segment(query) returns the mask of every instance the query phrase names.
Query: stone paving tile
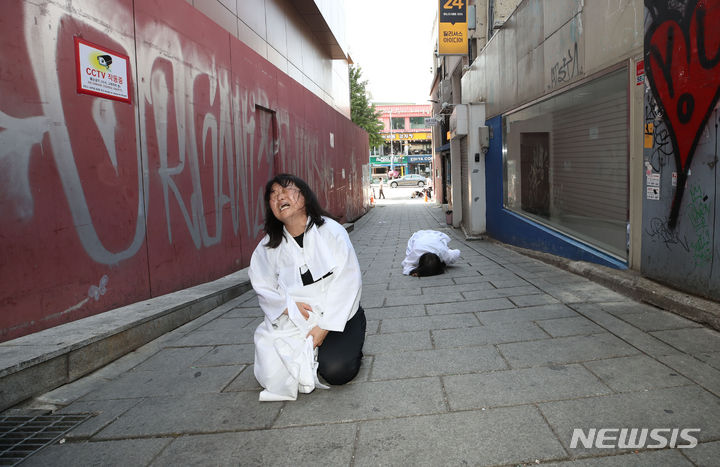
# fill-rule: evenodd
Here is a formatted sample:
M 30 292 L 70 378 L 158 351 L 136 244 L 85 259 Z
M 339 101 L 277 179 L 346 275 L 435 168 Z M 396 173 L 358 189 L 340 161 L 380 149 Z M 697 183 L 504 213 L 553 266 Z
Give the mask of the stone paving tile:
M 415 331 L 413 332 L 407 332 L 387 334 L 380 334 L 367 336 L 363 348 L 363 353 L 371 355 L 390 352 L 416 350 L 431 349 L 433 345 L 428 331 Z
M 720 456 L 720 441 L 713 441 L 715 442 L 701 443 L 693 449 L 685 449 L 684 454 L 699 467 L 717 467 Z
M 332 387 L 328 390 L 315 390 L 312 394 L 300 394 L 297 402 L 285 405 L 274 425 L 276 427 L 345 422 L 385 418 L 404 417 L 445 412 L 446 410 L 441 384 L 438 378 L 433 377 L 374 382 Z
M 201 358 L 196 361 L 194 366 L 197 367 L 229 365 L 252 364 L 254 361 L 254 344 L 243 344 L 241 345 L 229 345 L 217 346 L 208 352 Z
M 185 436 L 175 439 L 151 465 L 174 467 L 181 465 L 247 465 L 270 466 L 307 465 L 325 465 L 330 466 L 351 465 L 353 448 L 357 429 L 356 424 L 337 424 L 329 426 L 317 426 L 207 435 Z
M 703 328 L 694 328 L 692 329 L 685 329 L 661 331 L 651 332 L 650 334 L 685 352 L 692 354 L 699 353 L 716 352 L 720 352 L 720 333 L 711 329 Z
M 355 466 L 398 465 L 429 466 L 452 465 L 491 465 L 541 461 L 566 457 L 566 453 L 538 412 L 534 407 L 528 406 L 481 411 L 465 412 L 367 422 L 361 423 L 355 457 Z
M 466 292 L 484 290 L 493 290 L 494 286 L 488 282 L 479 281 L 476 277 L 476 281 L 471 283 L 443 286 L 423 286 L 422 291 L 423 295 L 427 295 L 439 293 L 462 292 Z
M 437 348 L 467 347 L 487 345 L 543 339 L 548 339 L 550 336 L 535 324 L 531 322 L 523 321 L 506 323 L 455 329 L 437 330 L 431 331 L 433 342 Z
M 74 466 L 149 465 L 158 454 L 171 442 L 173 438 L 153 438 L 145 439 L 119 440 L 115 441 L 56 444 L 50 446 L 33 455 L 23 462 L 22 466 Z
M 637 348 L 641 351 L 653 356 L 673 354 L 679 353 L 679 351 L 660 340 L 613 315 L 594 306 L 589 306 L 577 307 L 577 310 L 586 317 Z
M 613 392 L 596 377 L 580 365 L 557 365 L 549 367 L 540 367 L 518 370 L 501 371 L 485 374 L 471 374 L 442 377 L 452 411 L 533 403 L 607 394 Z
M 165 436 L 180 433 L 211 433 L 220 431 L 244 430 L 269 428 L 283 405 L 279 403 L 259 403 L 257 392 L 233 392 L 216 394 L 188 394 L 177 397 L 168 397 L 148 398 L 132 408 L 107 427 L 94 436 L 94 440 L 150 436 Z
M 258 306 L 259 307 L 237 307 L 223 314 L 221 318 L 256 318 L 264 316 L 262 309 Z
M 463 292 L 462 293 L 466 300 L 498 298 L 505 297 L 516 297 L 524 295 L 542 294 L 542 291 L 533 286 L 522 286 L 518 287 L 513 287 Z
M 211 392 L 218 392 L 235 378 L 244 367 L 240 366 L 224 366 L 220 367 L 188 368 L 179 370 L 157 371 L 150 372 L 146 371 L 128 372 L 98 389 L 83 396 L 82 401 L 117 399 L 157 396 L 164 396 Z
M 697 358 L 711 366 L 716 369 L 720 370 L 720 352 L 712 352 L 708 353 L 700 353 L 693 355 Z
M 499 288 L 504 288 L 526 286 L 530 286 L 530 284 L 525 280 L 518 277 L 514 278 L 507 277 L 509 278 L 491 278 L 490 282 L 494 287 Z
M 417 278 L 418 277 L 406 276 L 401 274 L 397 277 L 393 277 L 393 280 L 388 282 L 388 286 L 390 290 L 395 289 L 409 288 L 412 287 L 416 288 L 434 286 L 450 286 L 454 285 L 453 279 L 447 273 L 442 275 Z
M 377 320 L 367 319 L 366 326 L 366 336 L 377 334 L 380 332 L 380 325 L 382 322 L 381 320 Z
M 252 344 L 255 328 L 249 327 L 242 328 L 229 327 L 215 330 L 196 330 L 191 332 L 177 340 L 173 341 L 172 345 L 177 346 L 206 346 L 210 343 L 214 345 L 247 344 Z
M 606 333 L 582 336 L 565 337 L 538 341 L 503 344 L 498 345 L 499 350 L 508 361 L 512 368 L 519 368 L 535 366 L 579 362 L 638 354 L 637 350 L 611 334 Z
M 130 371 L 165 371 L 169 368 L 174 368 L 178 369 L 191 367 L 193 363 L 209 352 L 213 347 L 190 347 L 188 348 L 169 348 L 163 349 L 135 367 Z
M 716 397 L 696 386 L 690 386 L 613 395 L 566 401 L 543 403 L 538 405 L 560 440 L 572 456 L 597 455 L 606 455 L 627 451 L 626 449 L 606 448 L 586 448 L 580 443 L 573 449 L 569 449 L 573 429 L 632 428 L 697 428 L 701 430 L 699 434 L 695 433 L 699 440 L 716 440 L 720 434 L 720 426 L 717 422 L 720 417 L 720 404 Z
M 637 302 L 626 299 L 625 301 L 610 303 L 599 303 L 584 305 L 594 308 L 598 308 L 601 310 L 617 316 L 635 313 L 646 312 L 654 312 L 658 310 L 653 306 Z
M 515 308 L 515 305 L 506 298 L 497 298 L 495 299 L 462 301 L 449 303 L 435 304 L 426 305 L 427 313 L 431 315 L 466 313 L 489 311 Z
M 91 437 L 113 421 L 118 417 L 142 401 L 143 399 L 140 398 L 136 399 L 130 399 L 99 401 L 75 402 L 55 412 L 57 414 L 71 414 L 92 413 L 96 415 L 85 421 L 69 432 L 64 437 L 70 440 L 86 439 Z
M 487 325 L 498 323 L 521 321 L 531 321 L 555 318 L 570 317 L 575 317 L 579 315 L 567 306 L 560 304 L 555 304 L 551 305 L 545 305 L 497 311 L 490 311 L 475 313 L 482 324 Z
M 540 305 L 559 303 L 557 299 L 547 294 L 539 294 L 535 295 L 531 295 L 511 296 L 508 298 L 518 307 L 524 307 Z
M 390 333 L 412 331 L 438 329 L 446 329 L 459 328 L 471 326 L 477 326 L 479 323 L 474 314 L 466 314 L 443 315 L 439 315 L 419 317 L 412 317 L 397 319 L 383 319 L 381 323 L 380 333 Z
M 677 450 L 653 450 L 636 453 L 595 458 L 585 458 L 577 460 L 545 464 L 542 466 L 551 467 L 626 467 L 630 466 L 635 467 L 675 467 L 692 466 L 694 465 Z M 691 450 L 685 450 L 686 453 Z
M 604 329 L 591 321 L 581 316 L 576 317 L 562 318 L 543 320 L 537 321 L 538 325 L 553 337 L 560 337 L 578 335 L 583 335 L 608 332 Z
M 654 331 L 687 328 L 701 328 L 702 325 L 675 314 L 658 309 L 653 311 L 644 311 L 622 315 L 621 318 L 625 321 L 645 331 Z
M 477 372 L 506 369 L 507 366 L 502 358 L 492 346 L 479 347 L 427 350 L 375 354 L 374 364 L 371 374 L 371 380 L 382 380 L 413 377 L 431 376 Z
M 229 384 L 223 389 L 223 392 L 253 391 L 257 391 L 256 396 L 258 396 L 262 388 L 254 377 L 254 365 L 249 365 Z
M 417 316 L 426 316 L 425 305 L 403 305 L 398 306 L 375 308 L 366 308 L 364 307 L 366 318 L 375 320 L 393 318 L 397 318 Z
M 657 357 L 661 362 L 695 382 L 716 395 L 720 397 L 720 371 L 688 355 L 681 354 L 672 355 Z
M 627 392 L 679 386 L 693 384 L 674 370 L 645 355 L 615 358 L 584 363 L 587 368 L 603 380 L 603 382 L 618 392 Z
M 456 292 L 454 293 L 438 293 L 431 295 L 403 296 L 401 293 L 399 296 L 387 297 L 385 301 L 385 306 L 409 305 L 418 304 L 433 304 L 455 302 L 459 302 L 463 300 L 462 296 Z

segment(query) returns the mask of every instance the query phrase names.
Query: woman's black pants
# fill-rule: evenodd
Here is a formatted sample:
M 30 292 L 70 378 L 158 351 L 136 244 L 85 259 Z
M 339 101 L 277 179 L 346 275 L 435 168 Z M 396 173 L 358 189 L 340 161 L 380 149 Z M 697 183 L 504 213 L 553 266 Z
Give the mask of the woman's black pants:
M 359 371 L 363 355 L 362 350 L 365 338 L 366 326 L 366 320 L 363 308 L 360 306 L 355 314 L 347 323 L 342 332 L 329 331 L 322 344 L 318 349 L 318 372 L 326 382 L 332 385 L 342 385 L 352 380 Z

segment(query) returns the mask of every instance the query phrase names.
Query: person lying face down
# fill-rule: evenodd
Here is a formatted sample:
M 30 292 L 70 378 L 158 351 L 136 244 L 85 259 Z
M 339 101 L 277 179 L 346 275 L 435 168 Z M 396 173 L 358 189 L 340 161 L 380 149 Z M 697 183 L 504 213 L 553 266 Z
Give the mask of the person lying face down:
M 421 230 L 416 232 L 409 238 L 406 250 L 406 258 L 402 261 L 403 274 L 419 277 L 436 275 L 444 272 L 446 267 L 454 263 L 460 256 L 460 250 L 451 249 L 447 246 L 451 238 L 444 233 L 432 230 Z

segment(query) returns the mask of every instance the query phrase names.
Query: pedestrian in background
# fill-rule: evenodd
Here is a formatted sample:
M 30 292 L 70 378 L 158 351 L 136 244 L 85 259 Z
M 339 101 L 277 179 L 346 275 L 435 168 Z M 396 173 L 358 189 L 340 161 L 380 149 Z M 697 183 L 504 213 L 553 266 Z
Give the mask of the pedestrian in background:
M 356 376 L 360 367 L 365 336 L 366 320 L 360 301 L 362 283 L 360 266 L 346 230 L 321 208 L 315 195 L 305 181 L 293 175 L 279 174 L 269 181 L 265 188 L 265 235 L 252 254 L 249 271 L 249 276 L 266 319 L 255 331 L 255 377 L 265 390 L 260 393 L 260 401 L 295 400 L 298 392 L 308 393 L 317 387 L 328 388 L 317 379 L 318 372 L 330 385 L 346 384 Z
M 420 277 L 425 276 L 431 276 L 443 273 L 447 265 L 453 264 L 460 257 L 460 250 L 454 249 L 449 249 L 448 244 L 450 238 L 447 234 L 432 230 L 421 230 L 414 233 L 409 239 L 406 250 L 406 258 L 402 261 L 403 274 Z
M 384 184 L 384 179 L 382 178 L 380 178 L 379 192 L 378 199 L 385 199 L 384 190 L 383 192 Z

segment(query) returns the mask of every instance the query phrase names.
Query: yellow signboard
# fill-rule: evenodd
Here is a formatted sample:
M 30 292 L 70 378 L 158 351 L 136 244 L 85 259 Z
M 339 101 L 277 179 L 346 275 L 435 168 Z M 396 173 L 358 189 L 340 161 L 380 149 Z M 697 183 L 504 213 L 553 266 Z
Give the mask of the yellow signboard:
M 384 133 L 383 136 L 385 140 L 427 140 L 431 139 L 431 133 L 423 132 L 417 133 L 391 133 L 393 134 Z
M 439 0 L 439 17 L 438 26 L 439 30 L 438 55 L 466 55 L 468 51 L 467 37 L 468 33 L 467 25 L 466 0 Z

